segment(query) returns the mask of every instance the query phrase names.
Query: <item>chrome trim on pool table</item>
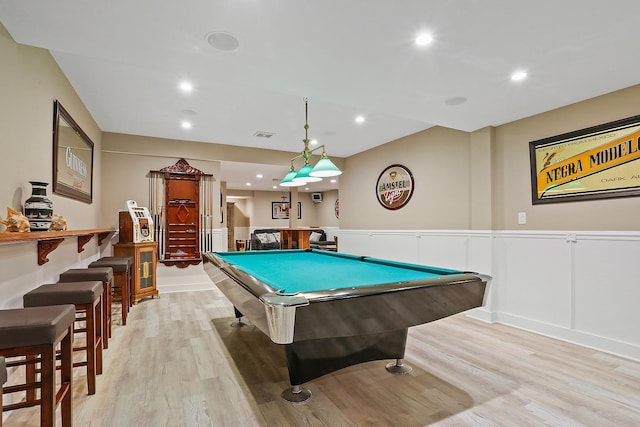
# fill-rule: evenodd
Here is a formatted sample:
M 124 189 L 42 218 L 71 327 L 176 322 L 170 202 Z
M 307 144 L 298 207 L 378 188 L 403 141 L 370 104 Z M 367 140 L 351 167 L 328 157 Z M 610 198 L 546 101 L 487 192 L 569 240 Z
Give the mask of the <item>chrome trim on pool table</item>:
M 305 306 L 309 305 L 309 301 L 305 297 L 296 295 L 288 296 L 276 294 L 266 294 L 260 296 L 260 300 L 264 303 L 270 339 L 277 344 L 288 344 L 293 342 L 294 336 L 295 316 L 297 307 Z

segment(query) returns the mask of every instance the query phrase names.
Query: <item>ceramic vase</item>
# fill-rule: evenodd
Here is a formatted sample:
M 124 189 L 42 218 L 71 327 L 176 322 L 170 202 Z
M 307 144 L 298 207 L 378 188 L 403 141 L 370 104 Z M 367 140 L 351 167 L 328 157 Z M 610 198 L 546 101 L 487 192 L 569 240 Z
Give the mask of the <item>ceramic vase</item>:
M 30 225 L 30 229 L 32 232 L 39 231 L 47 231 L 51 224 L 53 212 L 53 205 L 50 199 L 47 198 L 46 189 L 48 183 L 34 181 L 30 181 L 32 188 L 32 195 L 25 201 L 24 208 L 24 215 L 28 218 Z

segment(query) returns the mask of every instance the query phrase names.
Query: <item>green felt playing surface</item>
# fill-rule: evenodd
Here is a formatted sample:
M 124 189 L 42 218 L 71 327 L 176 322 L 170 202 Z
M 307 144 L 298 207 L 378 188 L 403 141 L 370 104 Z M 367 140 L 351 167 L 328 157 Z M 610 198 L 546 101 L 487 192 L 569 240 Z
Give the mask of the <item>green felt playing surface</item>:
M 461 273 L 453 270 L 367 258 L 331 252 L 296 250 L 272 250 L 270 251 L 226 252 L 216 253 L 215 255 L 283 293 L 309 292 L 325 290 L 340 289 L 434 278 L 444 275 Z

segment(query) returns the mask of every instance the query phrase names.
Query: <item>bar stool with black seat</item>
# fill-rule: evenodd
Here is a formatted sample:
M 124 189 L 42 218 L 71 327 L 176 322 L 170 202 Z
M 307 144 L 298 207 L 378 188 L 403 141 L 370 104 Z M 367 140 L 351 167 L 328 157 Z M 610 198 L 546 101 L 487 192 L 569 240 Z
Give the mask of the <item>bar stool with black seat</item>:
M 111 310 L 112 306 L 111 301 L 113 281 L 113 269 L 110 267 L 98 267 L 94 268 L 90 268 L 70 269 L 60 274 L 59 283 L 93 281 L 101 281 L 103 285 L 102 307 L 103 309 L 102 318 L 102 341 L 104 349 L 108 349 L 108 341 L 111 336 Z
M 114 298 L 120 298 L 121 302 L 121 312 L 122 325 L 126 325 L 127 317 L 130 305 L 130 290 L 131 286 L 130 279 L 130 271 L 133 258 L 131 257 L 103 257 L 96 261 L 92 262 L 88 265 L 88 268 L 111 267 L 113 271 L 114 281 Z
M 47 427 L 56 426 L 56 408 L 61 406 L 62 426 L 73 426 L 72 403 L 72 345 L 75 310 L 73 304 L 52 306 L 0 310 L 0 355 L 5 357 L 7 366 L 25 366 L 28 371 L 35 372 L 35 364 L 40 364 L 40 381 L 35 381 L 35 374 L 31 375 L 27 372 L 25 384 L 3 386 L 2 394 L 10 394 L 20 392 L 27 392 L 27 400 L 3 406 L 3 410 L 6 411 L 40 405 L 40 425 Z M 56 361 L 58 345 L 60 349 L 60 380 L 56 382 Z M 40 399 L 35 399 L 36 389 L 40 389 Z
M 134 289 L 132 268 L 134 260 L 133 256 L 105 256 L 100 258 L 96 262 L 107 262 L 113 260 L 118 260 L 122 261 L 123 260 L 127 261 L 128 267 L 127 273 L 129 286 L 129 290 L 128 290 L 130 298 L 129 307 L 133 306 L 133 289 Z
M 0 357 L 0 387 L 3 387 L 7 380 L 7 374 L 6 365 L 4 357 Z M 3 412 L 3 393 L 0 393 L 0 427 L 2 426 Z
M 37 307 L 53 305 L 74 304 L 76 313 L 75 320 L 74 333 L 84 333 L 85 339 L 85 346 L 74 346 L 73 351 L 86 351 L 86 357 L 84 361 L 73 363 L 73 367 L 86 367 L 88 395 L 96 394 L 96 375 L 102 373 L 102 294 L 103 286 L 101 281 L 86 281 L 84 282 L 73 282 L 43 285 L 23 295 L 24 307 Z

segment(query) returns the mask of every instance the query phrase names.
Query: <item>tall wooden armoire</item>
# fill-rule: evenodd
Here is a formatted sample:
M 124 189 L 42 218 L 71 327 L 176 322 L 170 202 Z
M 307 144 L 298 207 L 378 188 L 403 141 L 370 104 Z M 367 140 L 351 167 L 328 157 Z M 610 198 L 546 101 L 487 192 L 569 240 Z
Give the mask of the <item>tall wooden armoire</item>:
M 181 159 L 174 165 L 163 168 L 159 172 L 164 173 L 165 191 L 165 234 L 164 238 L 165 248 L 164 259 L 159 260 L 166 265 L 175 265 L 182 268 L 201 262 L 200 243 L 200 187 L 201 177 L 207 174 L 189 165 L 186 160 Z

